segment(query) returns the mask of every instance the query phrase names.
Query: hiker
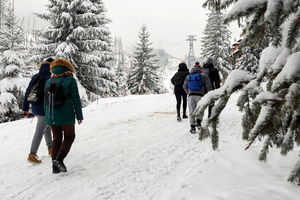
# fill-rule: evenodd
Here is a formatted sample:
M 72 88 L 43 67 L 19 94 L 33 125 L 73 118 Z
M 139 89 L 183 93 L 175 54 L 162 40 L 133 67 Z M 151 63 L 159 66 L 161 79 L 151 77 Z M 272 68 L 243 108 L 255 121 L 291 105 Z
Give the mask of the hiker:
M 177 103 L 176 107 L 177 113 L 177 121 L 181 121 L 180 109 L 181 107 L 181 99 L 183 102 L 183 113 L 182 118 L 188 118 L 187 114 L 186 116 L 187 100 L 187 94 L 183 88 L 184 81 L 186 77 L 189 73 L 189 71 L 186 64 L 183 62 L 179 64 L 178 69 L 178 73 L 177 71 L 173 77 L 172 77 L 171 81 L 174 86 L 174 91 Z
M 220 87 L 220 80 L 219 71 L 214 67 L 213 60 L 212 58 L 208 58 L 208 59 L 204 65 L 203 64 L 203 69 L 205 73 L 206 73 L 209 78 L 210 82 L 211 82 L 212 90 L 217 89 Z M 212 109 L 214 105 L 215 104 L 210 104 L 208 110 L 208 119 L 211 115 Z
M 203 71 L 199 62 L 197 62 L 199 61 L 195 62 L 194 67 L 197 67 L 201 69 L 201 72 L 203 72 Z
M 67 172 L 67 169 L 63 161 L 69 152 L 73 142 L 75 138 L 75 116 L 79 125 L 81 124 L 83 119 L 82 108 L 78 89 L 76 81 L 73 77 L 75 70 L 72 64 L 68 60 L 61 58 L 57 58 L 52 62 L 50 66 L 50 70 L 52 74 L 50 79 L 46 82 L 45 91 L 45 105 L 46 123 L 51 126 L 52 134 L 53 132 L 52 151 L 52 165 L 53 173 Z
M 201 67 L 199 63 L 200 62 L 196 62 L 194 67 L 190 70 L 190 74 L 185 79 L 183 87 L 186 92 L 188 95 L 188 101 L 190 117 L 190 125 L 191 127 L 190 132 L 193 134 L 197 133 L 196 132 L 196 126 L 200 127 L 201 125 L 202 120 L 203 116 L 197 116 L 197 118 L 193 117 L 192 115 L 197 105 L 197 104 L 205 94 L 207 92 L 211 90 L 211 84 L 209 79 L 207 75 L 201 71 Z
M 30 82 L 26 90 L 25 96 L 23 102 L 22 113 L 24 117 L 30 117 L 33 115 L 37 118 L 37 122 L 35 132 L 31 143 L 30 152 L 28 156 L 27 160 L 34 163 L 41 163 L 41 160 L 38 158 L 37 153 L 39 147 L 43 136 L 44 136 L 48 149 L 48 153 L 51 157 L 51 146 L 52 140 L 50 128 L 46 125 L 45 120 L 45 114 L 43 105 L 44 103 L 44 88 L 46 81 L 51 77 L 50 68 L 50 64 L 53 60 L 52 58 L 48 58 L 45 62 L 41 63 L 40 67 L 39 72 L 32 77 Z M 32 102 L 28 99 L 30 94 L 35 91 L 33 91 L 35 86 L 36 88 L 37 97 L 36 102 Z M 32 107 L 32 113 L 29 112 L 29 107 L 31 103 Z

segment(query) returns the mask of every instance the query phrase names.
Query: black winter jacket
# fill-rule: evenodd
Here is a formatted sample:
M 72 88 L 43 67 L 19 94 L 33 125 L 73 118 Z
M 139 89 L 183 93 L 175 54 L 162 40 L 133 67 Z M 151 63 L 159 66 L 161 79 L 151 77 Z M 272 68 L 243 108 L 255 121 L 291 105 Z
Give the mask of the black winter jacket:
M 183 89 L 183 85 L 186 77 L 189 73 L 189 72 L 188 68 L 187 68 L 182 67 L 177 70 L 179 71 L 175 73 L 171 80 L 171 81 L 174 86 L 174 91 L 184 91 Z
M 44 86 L 46 82 L 50 77 L 51 76 L 50 69 L 50 63 L 44 62 L 46 63 L 42 63 L 38 73 L 33 76 L 27 88 L 24 99 L 22 111 L 28 111 L 29 109 L 29 102 L 27 101 L 29 93 L 34 85 L 38 80 L 40 77 L 44 77 L 43 78 L 41 81 Z M 37 104 L 32 104 L 32 113 L 35 115 L 45 116 L 44 107 L 44 102 L 42 98 L 42 102 L 36 103 Z
M 203 68 L 205 72 L 208 76 L 210 80 L 212 87 L 213 90 L 219 88 L 220 86 L 220 78 L 218 70 L 216 69 L 212 63 L 205 63 L 203 66 Z

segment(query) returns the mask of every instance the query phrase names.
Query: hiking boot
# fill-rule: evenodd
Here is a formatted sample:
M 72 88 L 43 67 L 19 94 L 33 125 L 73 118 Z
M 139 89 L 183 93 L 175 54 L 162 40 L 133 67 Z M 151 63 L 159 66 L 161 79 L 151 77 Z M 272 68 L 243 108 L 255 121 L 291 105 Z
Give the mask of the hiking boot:
M 52 154 L 52 149 L 50 147 L 48 150 L 48 154 L 51 158 Z
M 59 162 L 58 163 L 58 165 L 60 172 L 67 172 L 66 166 L 64 165 L 63 161 L 64 159 L 67 155 L 65 152 L 61 151 L 60 150 L 55 161 Z
M 191 125 L 190 133 L 193 134 L 197 133 L 196 132 L 196 128 L 195 125 Z
M 67 169 L 65 165 L 62 161 L 59 161 L 60 171 L 63 172 L 67 172 Z
M 55 174 L 60 173 L 60 169 L 58 165 L 59 165 L 59 162 L 55 160 L 52 161 L 52 166 L 53 174 Z
M 30 154 L 29 153 L 28 158 L 27 160 L 34 163 L 41 163 L 42 161 L 37 158 L 39 157 L 35 154 Z
M 62 161 L 54 160 L 52 161 L 52 165 L 53 173 L 56 174 L 62 172 L 67 172 L 67 171 L 66 167 Z
M 184 113 L 182 118 L 186 119 L 187 118 L 189 117 L 185 114 Z
M 181 117 L 177 117 L 177 121 L 180 122 L 182 121 Z

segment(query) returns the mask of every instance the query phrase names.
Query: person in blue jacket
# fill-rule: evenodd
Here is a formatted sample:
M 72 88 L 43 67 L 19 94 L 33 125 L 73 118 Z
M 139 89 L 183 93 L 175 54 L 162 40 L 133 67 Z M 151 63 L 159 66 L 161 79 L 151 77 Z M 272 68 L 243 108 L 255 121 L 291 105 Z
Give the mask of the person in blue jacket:
M 35 132 L 32 141 L 29 154 L 27 160 L 34 163 L 41 163 L 41 160 L 38 158 L 37 153 L 39 147 L 43 136 L 45 137 L 46 144 L 48 148 L 48 154 L 51 155 L 52 151 L 51 149 L 52 139 L 50 127 L 46 125 L 44 107 L 44 97 L 38 99 L 40 100 L 36 103 L 30 103 L 28 101 L 28 97 L 31 91 L 36 84 L 41 84 L 41 86 L 38 86 L 44 88 L 46 82 L 50 77 L 51 76 L 50 69 L 50 64 L 53 60 L 52 58 L 48 58 L 45 62 L 41 63 L 40 67 L 39 72 L 32 77 L 30 82 L 26 90 L 22 111 L 23 109 L 23 114 L 25 117 L 29 117 L 31 113 L 29 111 L 30 104 L 32 105 L 32 113 L 36 118 L 37 116 L 37 122 Z M 43 93 L 39 94 L 43 96 Z
M 212 90 L 211 82 L 210 82 L 209 78 L 201 69 L 199 62 L 196 62 L 193 68 L 191 68 L 190 73 L 186 78 L 184 82 L 183 87 L 186 92 L 188 95 L 188 103 L 190 115 L 190 123 L 191 127 L 190 132 L 193 134 L 197 133 L 196 132 L 196 126 L 200 127 L 201 125 L 202 120 L 203 116 L 201 116 L 193 117 L 193 113 L 196 108 L 198 103 L 206 93 Z

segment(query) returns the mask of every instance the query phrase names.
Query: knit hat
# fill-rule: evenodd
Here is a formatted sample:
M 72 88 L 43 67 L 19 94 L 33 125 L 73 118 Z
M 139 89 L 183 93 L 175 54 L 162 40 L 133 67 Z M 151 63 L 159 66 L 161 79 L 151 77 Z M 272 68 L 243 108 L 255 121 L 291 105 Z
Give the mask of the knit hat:
M 51 62 L 50 66 L 50 70 L 52 73 L 53 68 L 58 67 L 56 66 L 61 66 L 66 68 L 69 71 L 73 73 L 75 73 L 75 70 L 71 62 L 63 58 L 56 58 L 55 60 Z

